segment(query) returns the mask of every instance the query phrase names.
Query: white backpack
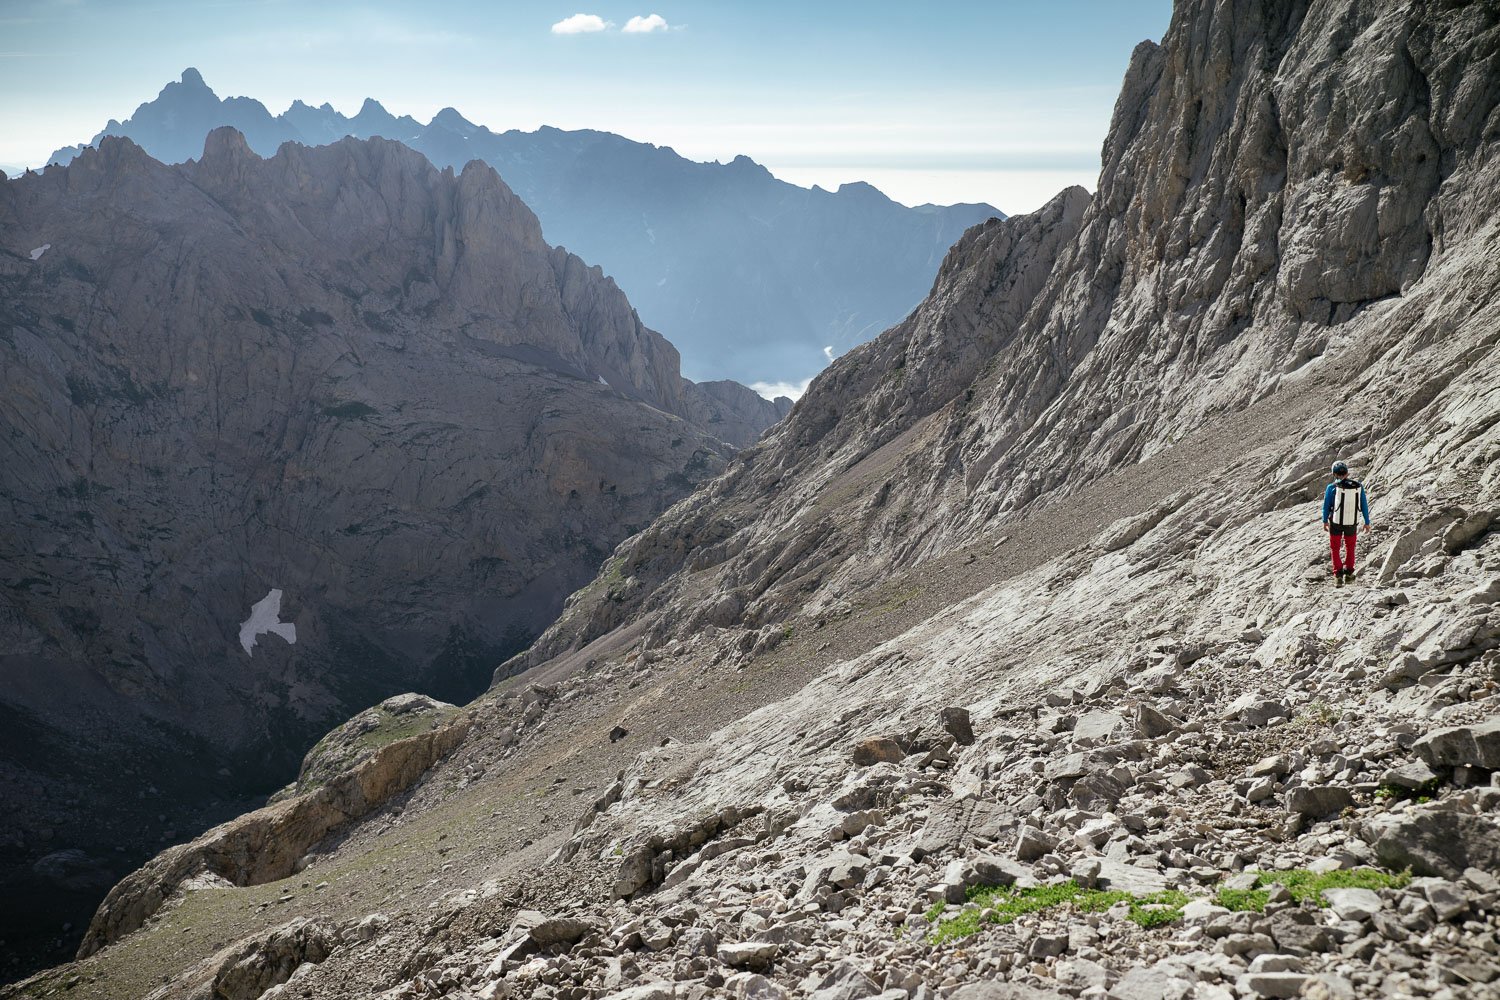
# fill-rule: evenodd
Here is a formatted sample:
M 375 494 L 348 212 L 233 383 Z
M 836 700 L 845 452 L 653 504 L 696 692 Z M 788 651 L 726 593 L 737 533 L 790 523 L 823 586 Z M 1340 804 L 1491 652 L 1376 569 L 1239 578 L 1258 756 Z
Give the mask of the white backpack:
M 1335 493 L 1333 505 L 1329 520 L 1331 525 L 1342 527 L 1353 527 L 1357 525 L 1360 517 L 1360 501 L 1362 485 L 1351 478 L 1334 483 Z

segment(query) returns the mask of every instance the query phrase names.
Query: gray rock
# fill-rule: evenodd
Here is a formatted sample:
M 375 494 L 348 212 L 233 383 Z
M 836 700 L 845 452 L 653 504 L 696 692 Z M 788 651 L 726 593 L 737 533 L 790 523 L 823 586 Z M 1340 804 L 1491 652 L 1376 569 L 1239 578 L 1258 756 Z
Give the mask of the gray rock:
M 1416 761 L 1384 771 L 1379 781 L 1382 785 L 1416 791 L 1425 787 L 1437 780 L 1437 774 L 1423 761 Z
M 1349 789 L 1343 787 L 1327 785 L 1303 785 L 1290 789 L 1287 796 L 1287 807 L 1292 813 L 1316 817 L 1326 816 L 1336 813 L 1353 804 L 1353 796 Z
M 1056 846 L 1056 840 L 1038 828 L 1030 826 L 1023 826 L 1019 829 L 1015 850 L 1016 857 L 1021 861 L 1034 861 L 1053 850 Z
M 1276 998 L 1290 998 L 1298 996 L 1311 977 L 1302 973 L 1290 972 L 1253 972 L 1240 976 L 1237 985 L 1241 992 L 1256 996 Z
M 1182 978 L 1171 969 L 1159 966 L 1137 967 L 1126 972 L 1107 994 L 1113 1000 L 1185 1000 L 1192 988 L 1192 983 Z
M 969 713 L 967 709 L 959 707 L 948 707 L 941 710 L 940 715 L 940 724 L 943 730 L 953 737 L 954 741 L 961 746 L 968 746 L 973 744 L 975 740 Z
M 1428 807 L 1371 817 L 1361 824 L 1361 837 L 1370 844 L 1381 864 L 1393 870 L 1410 869 L 1416 875 L 1458 879 L 1469 866 L 1491 871 L 1500 870 L 1500 830 L 1485 817 L 1468 813 L 1445 803 L 1434 803 Z
M 1383 903 L 1378 893 L 1372 890 L 1359 888 L 1337 888 L 1323 890 L 1322 894 L 1332 911 L 1339 919 L 1360 922 L 1366 921 L 1375 913 L 1382 909 Z
M 1124 719 L 1116 713 L 1100 710 L 1093 710 L 1080 717 L 1073 730 L 1073 740 L 1075 744 L 1088 745 L 1107 742 L 1115 738 L 1125 730 Z
M 888 737 L 874 737 L 863 740 L 852 748 L 852 759 L 855 764 L 861 766 L 869 766 L 879 763 L 897 763 L 905 757 L 905 751 L 895 739 Z
M 780 951 L 780 946 L 776 943 L 760 941 L 741 942 L 718 944 L 716 953 L 719 960 L 729 966 L 757 971 L 768 969 Z
M 1142 702 L 1135 706 L 1133 718 L 1136 731 L 1141 737 L 1154 738 L 1164 736 L 1176 731 L 1177 724 L 1149 704 Z
M 1430 766 L 1439 770 L 1464 765 L 1490 770 L 1500 770 L 1500 718 L 1495 718 L 1483 723 L 1457 726 L 1436 730 L 1419 739 L 1413 746 L 1413 750 Z
M 569 945 L 579 940 L 593 928 L 587 921 L 568 916 L 554 916 L 538 920 L 529 928 L 528 933 L 534 943 L 539 947 L 547 947 L 560 944 Z

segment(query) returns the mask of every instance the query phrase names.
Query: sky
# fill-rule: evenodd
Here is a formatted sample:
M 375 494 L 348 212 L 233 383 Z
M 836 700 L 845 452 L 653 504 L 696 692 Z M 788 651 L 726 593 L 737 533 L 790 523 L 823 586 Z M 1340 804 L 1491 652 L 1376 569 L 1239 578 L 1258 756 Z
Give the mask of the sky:
M 88 140 L 111 118 L 125 119 L 191 65 L 220 96 L 250 95 L 278 114 L 297 98 L 353 114 L 367 96 L 424 122 L 446 105 L 493 129 L 594 128 L 673 148 L 684 156 L 709 162 L 746 154 L 783 179 L 806 186 L 866 180 L 904 204 L 986 202 L 1010 214 L 1032 211 L 1069 183 L 1095 188 L 1100 148 L 1130 52 L 1143 39 L 1159 40 L 1170 18 L 1170 0 L 1079 0 L 899 3 L 876 0 L 756 0 L 752 2 L 461 0 L 439 3 L 278 0 L 0 0 L 0 169 L 41 165 L 55 148 Z

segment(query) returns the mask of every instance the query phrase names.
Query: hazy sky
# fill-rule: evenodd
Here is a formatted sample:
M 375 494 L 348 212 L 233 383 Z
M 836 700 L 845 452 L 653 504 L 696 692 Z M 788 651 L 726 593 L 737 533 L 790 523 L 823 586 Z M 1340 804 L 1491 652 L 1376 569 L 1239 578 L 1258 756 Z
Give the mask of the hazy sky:
M 1159 39 L 1171 14 L 1169 0 L 1050 0 L 1046 2 L 905 3 L 786 0 L 743 2 L 473 0 L 442 3 L 256 0 L 0 0 L 0 166 L 37 166 L 58 146 L 87 140 L 111 118 L 124 119 L 188 66 L 196 66 L 219 96 L 251 95 L 278 114 L 296 97 L 353 114 L 366 96 L 424 121 L 447 104 L 492 129 L 597 128 L 670 147 L 695 160 L 726 160 L 745 153 L 788 181 L 829 186 L 866 179 L 902 203 L 986 201 L 1010 213 L 1033 210 L 1067 183 L 1095 186 L 1102 138 L 1130 51 L 1143 38 Z

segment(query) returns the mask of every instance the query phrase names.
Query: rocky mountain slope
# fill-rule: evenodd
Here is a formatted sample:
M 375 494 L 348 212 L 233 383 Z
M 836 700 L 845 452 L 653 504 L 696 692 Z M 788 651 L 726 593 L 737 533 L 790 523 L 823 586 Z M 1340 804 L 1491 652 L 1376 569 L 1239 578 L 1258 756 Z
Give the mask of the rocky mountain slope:
M 1500 531 L 1500 345 L 1491 314 L 1500 291 L 1500 10 L 1491 4 L 1185 2 L 1161 43 L 1136 49 L 1106 142 L 1098 195 L 1066 190 L 1040 213 L 976 227 L 950 253 L 931 295 L 909 320 L 834 364 L 767 438 L 620 548 L 536 645 L 503 668 L 492 691 L 435 728 L 460 742 L 414 784 L 332 838 L 295 840 L 297 863 L 247 872 L 239 846 L 282 813 L 253 813 L 134 873 L 97 913 L 79 961 L 21 985 L 19 995 L 226 997 L 957 998 L 1487 997 L 1500 995 Z M 1335 588 L 1316 507 L 1333 458 L 1346 457 L 1371 489 L 1378 530 L 1362 534 L 1359 578 Z M 431 744 L 395 742 L 416 761 Z
M 926 292 L 944 252 L 969 226 L 1000 213 L 990 205 L 902 207 L 867 184 L 847 184 L 834 193 L 778 181 L 763 167 L 742 156 L 727 164 L 690 162 L 671 150 L 593 130 L 490 131 L 447 107 L 425 125 L 408 116 L 395 116 L 371 99 L 353 117 L 298 101 L 278 116 L 250 97 L 218 98 L 196 70 L 189 69 L 123 122 L 111 121 L 89 144 L 109 135 L 126 135 L 158 159 L 177 163 L 197 156 L 207 131 L 230 124 L 264 157 L 289 140 L 317 146 L 348 136 L 397 140 L 423 152 L 436 166 L 460 169 L 473 158 L 488 162 L 540 218 L 546 238 L 601 266 L 622 286 L 648 325 L 665 333 L 683 353 L 685 370 L 692 376 L 770 382 L 799 381 L 825 366 L 825 346 L 840 354 L 904 317 Z M 68 162 L 84 145 L 55 152 L 49 162 Z
M 110 139 L 68 165 L 0 183 L 0 490 L 7 530 L 0 534 L 0 780 L 8 807 L 0 822 L 6 898 L 37 897 L 47 919 L 9 905 L 0 938 L 20 951 L 17 934 L 57 934 L 65 901 L 77 928 L 112 881 L 148 855 L 288 781 L 303 750 L 335 721 L 411 687 L 459 701 L 482 691 L 496 660 L 526 645 L 619 541 L 721 466 L 787 409 L 736 385 L 682 380 L 674 347 L 641 324 L 622 292 L 596 268 L 544 242 L 537 220 L 487 165 L 474 164 L 456 176 L 397 143 L 349 141 L 260 159 L 234 130 L 221 129 L 189 164 L 165 167 L 126 139 Z

